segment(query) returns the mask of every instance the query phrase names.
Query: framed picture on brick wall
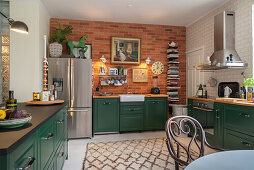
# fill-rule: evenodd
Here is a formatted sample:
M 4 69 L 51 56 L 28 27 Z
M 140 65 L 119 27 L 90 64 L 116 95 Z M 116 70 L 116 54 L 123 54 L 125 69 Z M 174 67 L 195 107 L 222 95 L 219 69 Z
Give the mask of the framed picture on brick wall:
M 86 52 L 84 54 L 86 55 L 83 56 L 83 53 L 81 48 L 73 48 L 73 51 L 75 58 L 81 58 L 88 59 L 92 59 L 92 45 L 90 44 L 86 44 L 87 48 L 88 47 Z
M 148 82 L 148 69 L 144 68 L 133 68 L 132 81 L 135 82 Z
M 140 46 L 141 46 L 140 42 L 140 38 L 130 38 L 116 37 L 112 37 L 111 46 L 111 63 L 114 64 L 140 64 L 140 50 L 141 50 Z

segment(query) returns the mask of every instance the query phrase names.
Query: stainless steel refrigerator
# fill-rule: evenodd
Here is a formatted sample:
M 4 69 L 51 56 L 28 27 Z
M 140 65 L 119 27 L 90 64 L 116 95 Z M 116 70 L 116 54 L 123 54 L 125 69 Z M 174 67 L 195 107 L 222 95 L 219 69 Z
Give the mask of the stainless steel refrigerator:
M 58 98 L 66 101 L 69 103 L 68 116 L 68 138 L 81 138 L 92 137 L 92 59 L 62 58 L 49 58 L 48 63 L 49 61 L 48 81 L 49 85 L 54 84 L 58 93 Z

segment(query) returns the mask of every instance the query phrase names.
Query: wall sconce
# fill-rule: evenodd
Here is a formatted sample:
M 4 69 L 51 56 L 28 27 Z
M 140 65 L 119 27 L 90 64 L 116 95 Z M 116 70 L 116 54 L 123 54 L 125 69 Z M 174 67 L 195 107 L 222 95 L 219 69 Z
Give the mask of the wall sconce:
M 103 56 L 99 59 L 104 63 L 106 63 L 107 59 L 106 61 L 106 56 L 105 55 L 101 55 Z
M 25 34 L 28 34 L 28 29 L 27 25 L 23 22 L 19 21 L 15 21 L 11 18 L 9 18 L 1 12 L 0 13 L 0 14 L 8 20 L 8 22 L 11 26 L 11 30 L 17 32 Z
M 146 64 L 150 64 L 151 61 L 150 57 L 147 57 L 146 61 L 145 59 L 146 63 Z

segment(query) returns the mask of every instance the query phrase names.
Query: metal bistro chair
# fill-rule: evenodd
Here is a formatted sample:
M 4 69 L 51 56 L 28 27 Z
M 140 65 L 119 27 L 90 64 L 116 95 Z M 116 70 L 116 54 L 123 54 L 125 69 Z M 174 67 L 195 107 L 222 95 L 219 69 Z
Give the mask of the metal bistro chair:
M 220 150 L 209 145 L 207 141 L 206 140 L 205 133 L 200 123 L 195 119 L 189 116 L 175 116 L 168 119 L 165 126 L 166 134 L 167 135 L 166 144 L 168 148 L 168 150 L 172 158 L 174 159 L 175 163 L 175 170 L 179 170 L 179 165 L 183 166 L 187 166 L 190 163 L 196 159 L 201 157 L 204 156 L 204 147 L 206 144 L 209 148 L 213 149 Z M 188 135 L 190 132 L 190 125 L 192 128 L 193 134 L 188 145 L 189 146 L 185 146 L 176 139 L 182 135 Z M 198 149 L 199 150 L 198 154 L 194 157 L 192 152 L 191 149 L 194 144 Z M 186 157 L 181 156 L 181 150 L 182 150 L 182 152 L 186 154 Z M 200 142 L 197 141 L 197 137 L 199 134 L 199 138 Z

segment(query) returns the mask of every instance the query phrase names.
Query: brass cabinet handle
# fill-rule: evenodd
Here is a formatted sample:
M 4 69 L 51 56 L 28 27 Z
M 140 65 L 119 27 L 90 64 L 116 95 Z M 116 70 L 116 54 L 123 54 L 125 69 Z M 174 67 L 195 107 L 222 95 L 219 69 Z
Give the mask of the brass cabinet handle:
M 63 124 L 64 122 L 63 118 L 62 120 L 58 120 L 57 123 L 58 124 Z
M 20 170 L 25 170 L 30 168 L 36 159 L 35 158 L 35 157 L 30 156 L 26 158 L 28 159 L 28 160 L 23 167 L 19 168 L 16 169 Z
M 248 147 L 253 146 L 249 143 L 244 141 L 241 141 L 241 145 L 242 144 Z
M 41 139 L 45 140 L 49 140 L 53 138 L 54 134 L 52 133 L 48 133 L 50 134 L 46 137 L 42 137 Z
M 158 101 L 154 101 L 153 104 L 159 104 L 159 102 Z
M 248 118 L 251 116 L 248 114 L 242 113 L 239 114 L 241 117 Z
M 104 102 L 104 105 L 110 105 L 112 103 L 108 102 Z

